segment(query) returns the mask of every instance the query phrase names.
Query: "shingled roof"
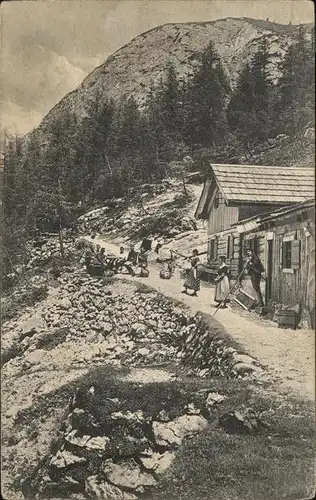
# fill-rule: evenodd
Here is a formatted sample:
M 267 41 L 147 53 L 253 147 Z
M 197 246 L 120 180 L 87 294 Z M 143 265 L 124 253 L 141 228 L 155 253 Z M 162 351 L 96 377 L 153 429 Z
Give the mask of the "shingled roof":
M 263 204 L 281 206 L 303 202 L 314 197 L 315 192 L 314 183 L 314 169 L 301 167 L 283 167 L 248 165 L 222 164 L 212 164 L 210 167 L 210 174 L 205 182 L 195 214 L 195 218 L 207 218 L 207 210 L 211 197 L 212 186 L 216 183 L 225 200 L 228 205 L 235 205 L 240 203 L 254 204 L 258 203 Z
M 315 172 L 313 168 L 293 167 L 283 167 L 243 165 L 217 164 L 212 164 L 211 169 L 215 177 L 216 182 L 227 201 L 262 203 L 272 203 L 285 204 L 301 202 L 314 197 L 314 182 Z

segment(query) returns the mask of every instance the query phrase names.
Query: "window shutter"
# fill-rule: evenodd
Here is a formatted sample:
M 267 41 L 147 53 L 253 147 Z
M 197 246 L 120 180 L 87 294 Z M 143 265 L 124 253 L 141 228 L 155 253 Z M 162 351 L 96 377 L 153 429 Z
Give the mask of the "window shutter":
M 285 242 L 282 241 L 280 248 L 280 261 L 282 264 L 282 268 L 283 268 L 287 267 L 285 266 L 285 262 L 286 258 L 285 260 L 286 255 L 285 248 Z
M 295 240 L 293 241 L 292 242 L 291 262 L 291 268 L 294 269 L 299 269 L 300 267 L 300 242 L 299 240 Z
M 227 245 L 226 254 L 228 260 L 230 257 L 230 244 L 231 238 L 232 237 L 228 236 L 227 241 Z
M 216 237 L 214 241 L 214 258 L 217 259 L 218 255 L 218 238 Z
M 231 235 L 230 240 L 230 247 L 229 254 L 231 259 L 235 258 L 234 257 L 234 235 Z

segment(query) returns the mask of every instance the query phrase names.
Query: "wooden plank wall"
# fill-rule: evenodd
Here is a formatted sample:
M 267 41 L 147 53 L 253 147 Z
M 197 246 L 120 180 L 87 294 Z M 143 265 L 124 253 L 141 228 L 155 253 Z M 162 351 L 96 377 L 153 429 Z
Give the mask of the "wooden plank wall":
M 217 209 L 213 206 L 210 212 L 208 222 L 208 235 L 212 235 L 229 228 L 234 223 L 238 222 L 238 216 L 239 211 L 238 207 L 229 207 L 225 205 L 224 200 L 221 200 Z
M 267 213 L 271 211 L 276 210 L 282 206 L 283 205 L 264 203 L 250 203 L 248 204 L 244 203 L 239 205 L 239 220 L 243 220 L 260 214 Z

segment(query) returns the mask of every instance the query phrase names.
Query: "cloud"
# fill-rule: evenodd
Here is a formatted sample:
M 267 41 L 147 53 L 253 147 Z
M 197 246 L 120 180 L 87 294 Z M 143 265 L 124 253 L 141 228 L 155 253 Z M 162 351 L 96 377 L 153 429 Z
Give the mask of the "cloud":
M 5 130 L 11 134 L 25 134 L 34 128 L 38 126 L 43 116 L 42 113 L 35 110 L 28 110 L 24 109 L 15 103 L 13 102 L 7 101 L 3 103 L 1 111 L 1 129 Z
M 39 66 L 33 66 L 27 67 L 25 73 L 18 73 L 12 72 L 13 77 L 10 82 L 7 80 L 3 82 L 4 96 L 1 114 L 2 127 L 6 127 L 11 132 L 17 132 L 23 134 L 39 124 L 44 115 L 59 101 L 61 97 L 79 86 L 88 73 L 70 63 L 66 57 L 47 50 L 39 46 L 37 49 L 38 53 L 42 52 L 45 56 L 45 64 L 42 72 Z

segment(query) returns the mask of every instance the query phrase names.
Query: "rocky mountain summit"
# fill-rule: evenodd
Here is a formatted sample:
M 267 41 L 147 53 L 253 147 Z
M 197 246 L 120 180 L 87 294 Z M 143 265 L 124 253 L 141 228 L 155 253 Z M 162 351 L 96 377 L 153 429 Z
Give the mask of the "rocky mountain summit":
M 200 54 L 212 40 L 218 53 L 230 87 L 234 87 L 237 77 L 258 48 L 259 41 L 265 38 L 271 59 L 269 72 L 274 80 L 280 76 L 280 65 L 298 28 L 292 25 L 281 25 L 267 21 L 244 18 L 228 18 L 211 22 L 166 24 L 139 35 L 108 58 L 104 63 L 89 74 L 78 88 L 64 97 L 48 114 L 43 120 L 39 128 L 43 131 L 48 131 L 53 123 L 63 118 L 67 112 L 72 112 L 79 120 L 90 114 L 93 104 L 97 98 L 103 99 L 112 98 L 117 101 L 133 96 L 140 107 L 144 107 L 147 101 L 166 74 L 167 63 L 171 62 L 174 66 L 178 79 L 183 81 L 191 78 L 199 64 Z

